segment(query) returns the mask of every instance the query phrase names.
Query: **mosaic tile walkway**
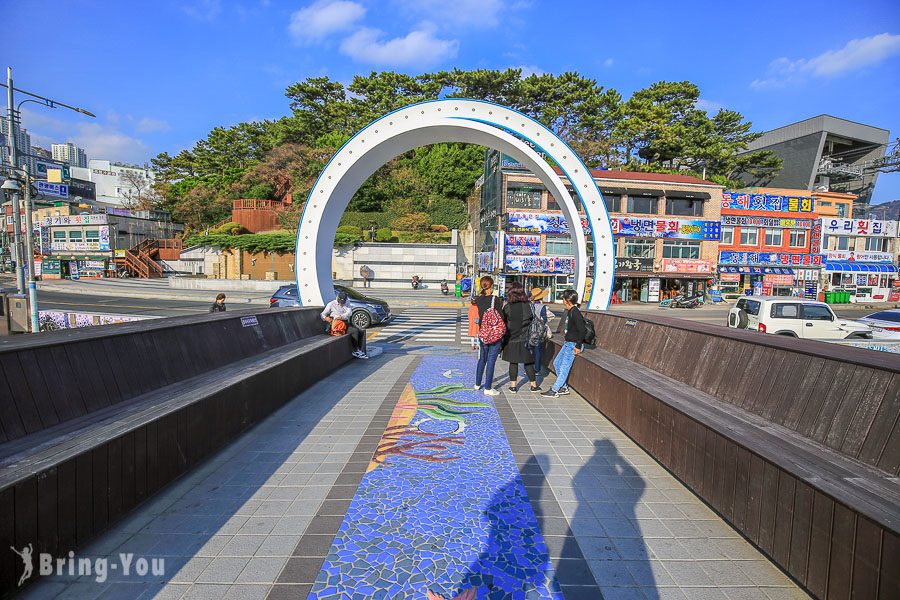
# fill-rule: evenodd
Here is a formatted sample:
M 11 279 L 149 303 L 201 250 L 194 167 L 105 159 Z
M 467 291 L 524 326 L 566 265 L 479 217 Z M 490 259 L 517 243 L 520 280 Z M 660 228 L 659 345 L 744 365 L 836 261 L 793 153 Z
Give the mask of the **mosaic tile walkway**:
M 111 573 L 102 582 L 93 577 L 47 577 L 26 589 L 25 598 L 168 598 L 449 600 L 559 598 L 570 600 L 750 599 L 779 600 L 807 598 L 791 581 L 577 394 L 549 400 L 527 392 L 490 398 L 450 386 L 465 384 L 475 364 L 472 352 L 449 346 L 405 347 L 389 343 L 380 358 L 354 362 L 307 391 L 198 468 L 150 500 L 80 554 L 114 559 L 121 553 L 166 558 L 164 576 Z

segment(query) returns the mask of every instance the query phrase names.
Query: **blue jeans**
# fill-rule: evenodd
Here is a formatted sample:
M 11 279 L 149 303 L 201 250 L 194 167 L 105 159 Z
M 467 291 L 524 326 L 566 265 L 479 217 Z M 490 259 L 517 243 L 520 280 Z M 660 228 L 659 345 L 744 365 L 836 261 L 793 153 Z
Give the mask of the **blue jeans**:
M 535 371 L 537 376 L 540 377 L 543 369 L 542 361 L 543 347 L 543 343 L 530 347 L 534 356 L 535 362 Z
M 479 342 L 479 356 L 476 368 L 476 386 L 488 389 L 493 388 L 493 381 L 495 364 L 501 350 L 502 339 L 490 344 L 487 344 L 483 342 Z M 485 386 L 481 385 L 484 380 Z M 485 374 L 486 378 L 482 379 Z
M 554 365 L 557 375 L 557 379 L 551 389 L 556 392 L 565 386 L 571 368 L 575 358 L 575 342 L 565 342 L 554 360 Z

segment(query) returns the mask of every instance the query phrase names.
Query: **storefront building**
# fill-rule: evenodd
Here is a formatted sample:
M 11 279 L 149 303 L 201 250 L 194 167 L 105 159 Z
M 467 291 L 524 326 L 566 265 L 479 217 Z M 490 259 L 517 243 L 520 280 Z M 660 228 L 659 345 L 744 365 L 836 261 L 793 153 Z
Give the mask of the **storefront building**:
M 683 175 L 595 170 L 592 174 L 604 197 L 615 237 L 616 273 L 613 302 L 632 301 L 656 302 L 678 292 L 689 294 L 703 292 L 714 275 L 720 226 L 719 200 L 724 187 L 711 182 Z M 484 183 L 481 189 L 481 202 L 473 221 L 479 224 L 479 271 L 499 275 L 503 287 L 508 281 L 519 280 L 529 287 L 550 287 L 553 299 L 558 300 L 565 289 L 571 287 L 575 261 L 573 244 L 567 224 L 556 200 L 534 175 L 513 159 L 496 151 L 487 151 Z M 589 234 L 589 224 L 583 219 L 579 225 Z M 594 259 L 589 237 L 589 267 Z
M 819 220 L 824 237 L 823 245 L 824 265 L 821 284 L 823 291 L 837 291 L 850 292 L 851 302 L 883 302 L 900 300 L 897 261 L 900 250 L 900 240 L 897 221 L 833 218 L 825 217 Z
M 41 223 L 41 276 L 45 279 L 78 278 L 95 278 L 108 276 L 114 270 L 112 249 L 110 245 L 110 230 L 107 214 L 76 214 L 45 217 Z
M 815 199 L 807 195 L 779 195 L 727 192 L 721 195 L 721 234 L 718 263 L 718 283 L 721 293 L 726 296 L 742 294 L 817 297 L 819 290 L 819 276 L 823 262 L 821 252 L 821 227 L 815 211 Z

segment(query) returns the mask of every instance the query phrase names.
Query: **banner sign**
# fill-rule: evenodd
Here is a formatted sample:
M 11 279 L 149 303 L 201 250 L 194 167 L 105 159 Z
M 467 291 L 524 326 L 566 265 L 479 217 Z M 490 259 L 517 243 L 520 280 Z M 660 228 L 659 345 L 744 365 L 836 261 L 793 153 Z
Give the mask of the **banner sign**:
M 739 273 L 721 273 L 718 278 L 720 282 L 740 282 L 741 276 Z
M 67 184 L 51 183 L 45 181 L 37 180 L 34 183 L 39 193 L 64 198 L 69 198 L 68 188 Z
M 36 159 L 34 165 L 35 163 L 36 176 L 39 177 L 48 178 L 48 170 L 59 170 L 62 178 L 65 179 L 70 179 L 70 172 L 69 165 L 48 162 Z
M 821 221 L 818 220 L 813 222 L 810 240 L 810 254 L 819 254 L 821 249 L 822 233 L 822 226 Z
M 814 199 L 810 197 L 776 196 L 762 194 L 730 193 L 722 193 L 722 209 L 769 211 L 814 213 Z
M 69 241 L 65 242 L 52 242 L 51 246 L 51 250 L 55 252 L 64 251 L 72 251 L 85 252 L 109 250 L 107 236 L 107 241 L 104 249 L 103 243 L 99 241 L 95 242 L 91 241 L 73 242 Z
M 682 239 L 715 240 L 720 240 L 720 223 L 716 221 L 673 219 L 652 219 L 621 217 L 615 217 L 610 219 L 613 234 L 618 236 L 631 237 L 676 238 Z
M 507 232 L 514 233 L 570 234 L 567 222 L 562 214 L 518 211 L 509 211 Z M 581 217 L 581 226 L 586 233 L 590 231 L 590 226 L 587 217 Z
M 821 218 L 822 227 L 826 234 L 863 236 L 870 237 L 897 237 L 898 233 L 897 221 L 866 220 L 862 219 L 826 218 Z
M 721 220 L 722 225 L 733 226 L 775 227 L 786 228 L 797 228 L 808 229 L 813 228 L 815 221 L 811 219 L 799 219 L 768 217 L 761 217 L 730 215 L 722 215 Z
M 774 267 L 768 266 L 764 267 L 756 266 L 724 266 L 720 265 L 718 268 L 719 274 L 759 274 L 763 275 L 768 274 L 777 274 L 790 275 L 794 274 L 793 268 L 787 267 Z
M 506 250 L 507 254 L 522 255 L 536 255 L 540 254 L 540 236 L 536 235 L 506 235 Z
M 96 200 L 96 187 L 93 182 L 76 179 L 70 179 L 68 183 L 68 191 L 70 196 L 74 198 L 79 197 L 85 199 Z
M 53 226 L 80 225 L 103 225 L 107 224 L 107 214 L 89 214 L 87 215 L 71 215 L 47 217 L 43 220 L 42 225 L 46 227 Z
M 789 266 L 806 265 L 808 266 L 813 265 L 818 266 L 823 264 L 823 256 L 819 254 L 812 255 L 806 254 L 773 253 L 757 252 L 738 252 L 722 251 L 719 256 L 719 263 L 725 265 L 760 265 L 764 266 L 771 265 L 785 265 Z
M 507 270 L 516 272 L 529 273 L 552 274 L 574 274 L 575 270 L 575 257 L 551 256 L 506 256 L 506 263 Z
M 661 271 L 667 273 L 713 273 L 713 267 L 710 261 L 699 259 L 684 259 L 664 258 L 661 262 Z
M 855 261 L 862 262 L 880 262 L 893 263 L 893 255 L 890 253 L 871 251 L 849 251 L 838 250 L 834 251 L 823 251 L 826 261 L 846 261 L 851 262 Z
M 767 274 L 763 276 L 764 278 L 764 282 L 768 282 L 774 285 L 783 286 L 792 286 L 794 283 L 794 276 L 790 275 L 771 275 Z
M 620 257 L 616 257 L 615 262 L 615 267 L 616 271 L 645 272 L 653 272 L 653 258 L 639 258 L 635 257 L 631 258 Z
M 493 252 L 480 252 L 476 254 L 476 260 L 479 271 L 493 271 Z

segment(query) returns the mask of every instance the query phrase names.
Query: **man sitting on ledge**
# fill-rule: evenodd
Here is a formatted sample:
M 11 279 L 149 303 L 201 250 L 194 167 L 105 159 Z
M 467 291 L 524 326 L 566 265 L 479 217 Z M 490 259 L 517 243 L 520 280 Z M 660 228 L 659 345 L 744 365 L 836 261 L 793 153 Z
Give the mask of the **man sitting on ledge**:
M 348 295 L 342 291 L 337 294 L 336 299 L 328 303 L 321 314 L 321 318 L 328 324 L 327 329 L 327 333 L 335 334 L 333 322 L 338 321 L 343 321 L 346 325 L 346 331 L 350 336 L 353 349 L 352 355 L 356 358 L 365 359 L 370 358 L 366 352 L 366 339 L 365 332 L 351 324 L 350 319 L 352 312 L 347 303 Z

